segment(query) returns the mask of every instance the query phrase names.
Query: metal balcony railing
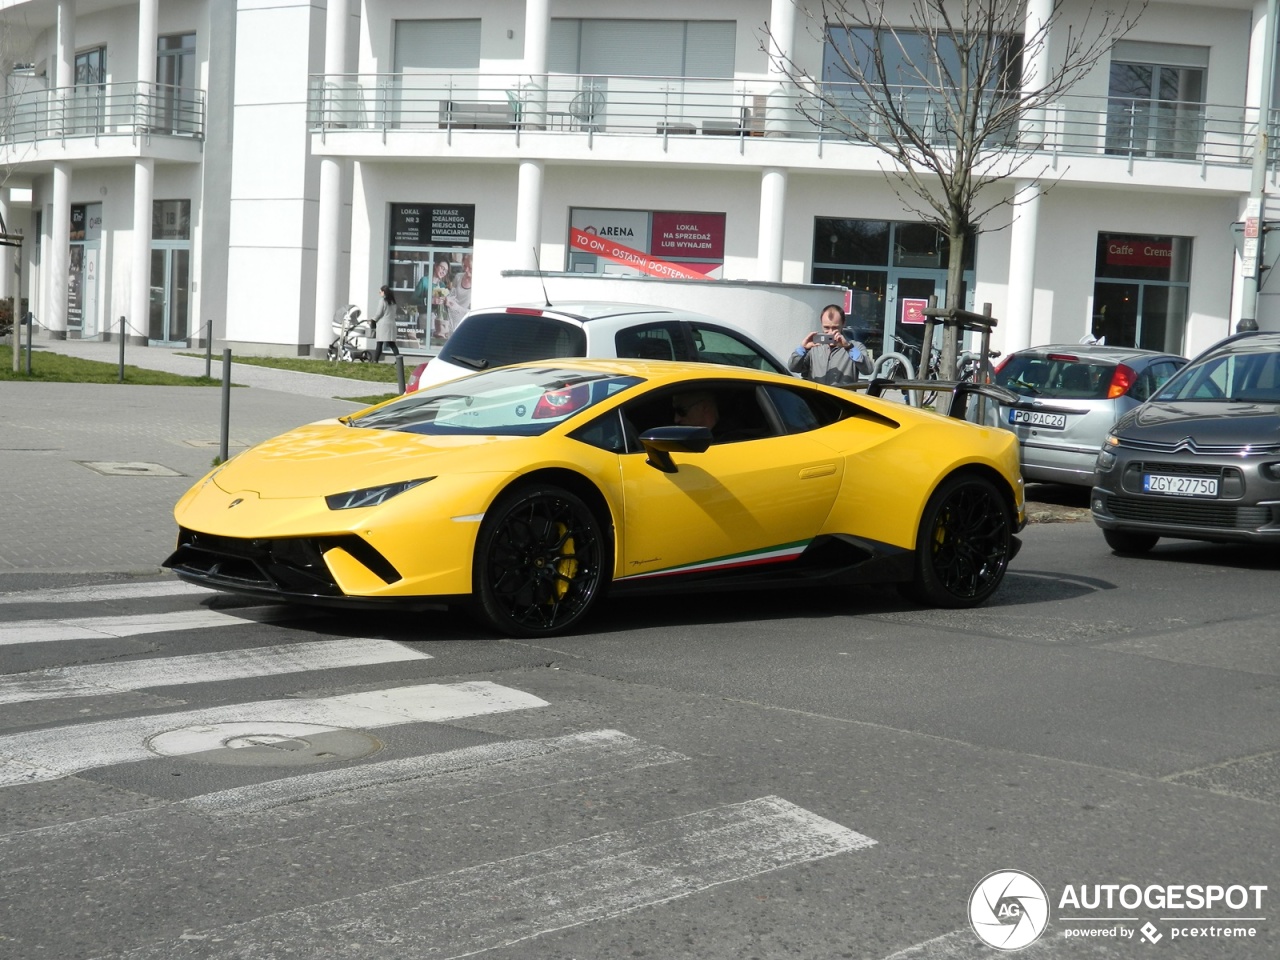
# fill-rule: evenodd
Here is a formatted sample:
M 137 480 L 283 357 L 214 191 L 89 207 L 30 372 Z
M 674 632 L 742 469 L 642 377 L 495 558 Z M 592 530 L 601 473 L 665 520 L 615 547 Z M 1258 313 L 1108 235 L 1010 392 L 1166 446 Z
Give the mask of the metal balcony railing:
M 169 85 L 123 82 L 24 91 L 0 98 L 0 144 L 113 136 L 156 135 L 204 139 L 204 92 Z
M 864 140 L 882 135 L 853 86 L 829 85 L 810 89 L 770 80 L 586 75 L 380 74 L 312 76 L 309 99 L 310 129 L 325 135 L 340 131 L 467 131 L 547 132 L 590 139 L 597 135 L 733 137 L 779 137 L 828 143 Z M 1257 109 L 1235 106 L 1066 95 L 1045 108 L 1023 114 L 997 130 L 992 144 L 1054 155 L 1106 156 L 1240 166 L 1251 163 L 1257 129 Z M 950 136 L 935 92 L 904 86 L 895 92 L 901 110 L 917 129 L 931 130 L 939 144 Z

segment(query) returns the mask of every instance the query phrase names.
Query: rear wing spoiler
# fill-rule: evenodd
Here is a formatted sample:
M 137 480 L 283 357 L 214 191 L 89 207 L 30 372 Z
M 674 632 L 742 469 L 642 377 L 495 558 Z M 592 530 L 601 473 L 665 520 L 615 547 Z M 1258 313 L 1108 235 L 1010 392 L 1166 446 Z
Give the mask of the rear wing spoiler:
M 1027 400 L 1007 389 L 993 384 L 968 382 L 969 381 L 873 378 L 864 385 L 867 396 L 880 397 L 887 392 L 901 391 L 911 406 L 920 406 L 920 395 L 927 393 L 949 394 L 950 399 L 944 404 L 940 397 L 936 408 L 938 412 L 954 418 L 982 423 L 987 422 L 986 409 L 989 401 L 1011 408 L 1053 413 L 1078 414 L 1087 412 L 1078 408 L 1048 404 Z

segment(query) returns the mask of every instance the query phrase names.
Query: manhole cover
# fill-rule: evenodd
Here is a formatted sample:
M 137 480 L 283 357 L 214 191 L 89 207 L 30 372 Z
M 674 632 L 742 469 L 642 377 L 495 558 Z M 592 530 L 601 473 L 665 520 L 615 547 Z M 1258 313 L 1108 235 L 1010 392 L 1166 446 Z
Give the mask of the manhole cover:
M 108 476 L 148 476 L 181 477 L 186 475 L 160 464 L 144 462 L 75 461 L 100 474 Z
M 260 721 L 205 725 L 169 731 L 152 737 L 147 743 L 147 748 L 159 756 L 180 757 L 197 762 L 237 766 L 302 766 L 358 759 L 376 752 L 383 746 L 379 740 L 360 732 L 307 723 Z

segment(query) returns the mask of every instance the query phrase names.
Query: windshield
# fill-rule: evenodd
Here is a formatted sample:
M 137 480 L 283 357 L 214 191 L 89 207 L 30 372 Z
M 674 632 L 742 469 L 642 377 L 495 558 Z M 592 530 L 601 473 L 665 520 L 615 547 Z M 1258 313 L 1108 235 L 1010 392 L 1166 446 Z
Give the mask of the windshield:
M 431 390 L 411 394 L 380 408 L 347 420 L 348 426 L 392 430 L 434 435 L 497 435 L 528 436 L 539 435 L 567 419 L 642 381 L 636 377 L 540 366 L 532 368 L 505 368 L 447 383 Z
M 1206 359 L 1186 368 L 1168 382 L 1155 396 L 1155 400 L 1218 400 L 1236 402 L 1280 403 L 1280 351 L 1253 353 L 1226 353 Z

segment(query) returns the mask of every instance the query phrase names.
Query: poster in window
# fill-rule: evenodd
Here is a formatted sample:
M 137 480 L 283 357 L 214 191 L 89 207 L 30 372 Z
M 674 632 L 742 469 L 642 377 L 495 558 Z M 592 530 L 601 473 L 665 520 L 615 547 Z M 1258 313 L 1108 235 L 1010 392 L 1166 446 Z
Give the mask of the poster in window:
M 398 326 L 397 343 L 411 352 L 416 348 L 442 345 L 463 315 L 470 310 L 472 298 L 475 205 L 461 204 L 396 203 L 391 205 L 387 280 L 401 308 L 401 320 Z
M 643 275 L 667 278 L 694 279 L 719 279 L 722 275 L 724 259 L 725 214 L 709 212 L 613 210 L 593 208 L 573 208 L 571 212 L 567 270 L 579 273 Z

